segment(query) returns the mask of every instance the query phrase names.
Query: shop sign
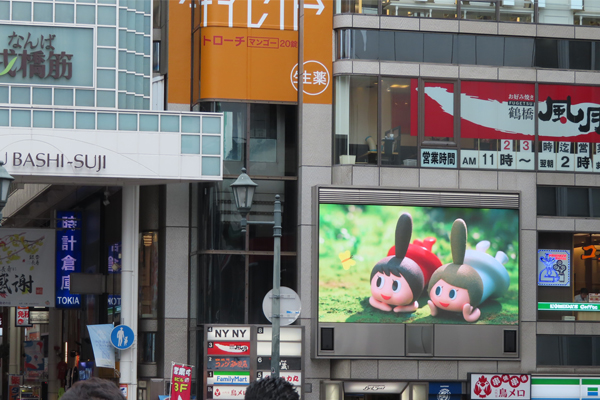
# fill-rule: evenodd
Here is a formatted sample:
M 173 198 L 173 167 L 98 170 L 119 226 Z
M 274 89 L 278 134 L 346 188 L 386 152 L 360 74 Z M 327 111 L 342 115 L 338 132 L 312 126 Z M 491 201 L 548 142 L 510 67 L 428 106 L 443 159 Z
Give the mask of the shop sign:
M 207 399 L 214 399 L 231 400 L 244 399 L 246 390 L 246 387 L 228 386 L 209 386 L 207 389 Z
M 12 307 L 23 306 L 54 307 L 54 234 L 54 229 L 7 229 L 1 228 L 0 233 L 0 284 L 0 306 Z
M 539 249 L 537 253 L 538 277 L 538 286 L 560 286 L 569 287 L 571 274 L 570 269 L 570 250 L 559 250 Z
M 457 168 L 457 150 L 449 150 L 431 149 L 421 148 L 421 166 L 425 168 Z
M 470 374 L 471 392 L 471 399 L 488 399 L 492 400 L 521 399 L 531 399 L 531 379 L 529 375 L 521 374 Z
M 408 384 L 409 383 L 403 382 L 344 382 L 344 393 L 375 393 L 379 394 L 388 393 L 394 393 L 398 394 L 402 393 Z
M 552 399 L 567 399 L 571 400 L 588 399 L 597 399 L 600 386 L 600 379 L 571 377 L 544 376 L 546 377 L 533 377 L 531 387 L 531 400 Z
M 207 369 L 212 370 L 218 370 L 241 371 L 250 371 L 250 357 L 237 357 L 215 356 L 207 356 Z
M 121 242 L 119 242 L 109 246 L 108 269 L 108 273 L 121 273 L 122 267 Z M 120 306 L 120 301 L 119 304 Z
M 207 327 L 207 340 L 212 341 L 217 340 L 240 341 L 246 341 L 250 340 L 250 327 L 242 327 L 231 326 L 227 327 Z
M 291 384 L 295 386 L 301 385 L 302 379 L 302 372 L 284 372 L 280 371 L 280 377 L 284 379 Z M 261 379 L 266 378 L 271 376 L 271 371 L 257 371 L 257 379 Z
M 94 52 L 93 29 L 85 28 L 21 25 L 0 25 L 0 83 L 84 86 L 92 87 L 94 83 Z
M 286 357 L 284 358 L 280 358 L 280 371 L 301 371 L 301 357 Z M 271 366 L 271 357 L 257 357 L 257 370 L 270 370 Z
M 30 322 L 29 307 L 17 307 L 15 326 L 18 327 L 31 327 L 32 325 Z
M 430 382 L 429 385 L 429 400 L 460 400 L 462 392 L 462 384 L 455 382 Z
M 191 390 L 191 386 L 192 366 L 188 365 L 181 364 L 177 364 L 173 363 L 172 367 L 171 388 L 171 398 L 179 400 L 190 400 Z
M 250 372 L 242 372 L 220 371 L 207 371 L 207 385 L 250 385 Z
M 214 355 L 250 355 L 250 342 L 224 342 L 209 341 L 208 344 L 207 354 Z
M 44 370 L 44 343 L 41 341 L 23 341 L 23 351 L 25 358 L 25 369 L 28 376 L 38 376 L 42 374 Z
M 81 212 L 73 211 L 57 211 L 56 216 L 57 221 L 56 242 L 56 307 L 64 309 L 80 308 L 81 304 L 81 294 L 70 294 L 70 273 L 81 273 L 82 257 L 82 234 L 81 230 L 82 224 L 81 220 L 82 216 Z
M 590 303 L 567 303 L 545 302 L 538 302 L 538 310 L 561 311 L 581 311 L 596 312 L 600 311 L 600 303 L 596 304 Z

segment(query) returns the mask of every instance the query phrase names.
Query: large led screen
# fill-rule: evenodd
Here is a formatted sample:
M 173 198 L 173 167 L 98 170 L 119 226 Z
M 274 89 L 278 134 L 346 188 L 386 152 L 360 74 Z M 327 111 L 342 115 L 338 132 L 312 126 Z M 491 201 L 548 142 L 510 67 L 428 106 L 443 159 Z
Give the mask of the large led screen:
M 517 209 L 491 209 L 335 204 L 321 204 L 319 211 L 319 275 L 318 320 L 323 323 L 423 323 L 516 325 L 518 321 L 519 243 L 519 218 Z

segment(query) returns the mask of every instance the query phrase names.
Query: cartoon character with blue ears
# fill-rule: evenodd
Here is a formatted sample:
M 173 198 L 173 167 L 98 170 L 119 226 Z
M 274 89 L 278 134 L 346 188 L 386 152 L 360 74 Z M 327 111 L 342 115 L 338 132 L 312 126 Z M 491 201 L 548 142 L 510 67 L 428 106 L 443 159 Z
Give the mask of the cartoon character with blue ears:
M 467 232 L 466 223 L 461 219 L 457 219 L 453 224 L 450 236 L 453 262 L 442 266 L 434 272 L 428 288 L 430 297 L 428 303 L 432 316 L 436 316 L 439 310 L 461 312 L 466 322 L 476 322 L 482 313 L 477 307 L 489 298 L 496 298 L 502 296 L 508 289 L 511 280 L 504 265 L 509 259 L 503 251 L 498 251 L 495 258 L 485 252 L 490 248 L 490 241 L 479 242 L 476 246 L 476 250 L 466 250 Z
M 404 213 L 398 218 L 395 234 L 395 247 L 389 250 L 388 257 L 381 260 L 373 267 L 370 278 L 372 295 L 369 300 L 370 305 L 382 311 L 407 312 L 413 312 L 420 306 L 417 301 L 433 272 L 441 265 L 441 260 L 430 251 L 436 238 L 427 238 L 423 241 L 415 240 L 411 245 L 410 241 L 412 233 L 412 218 L 409 213 Z

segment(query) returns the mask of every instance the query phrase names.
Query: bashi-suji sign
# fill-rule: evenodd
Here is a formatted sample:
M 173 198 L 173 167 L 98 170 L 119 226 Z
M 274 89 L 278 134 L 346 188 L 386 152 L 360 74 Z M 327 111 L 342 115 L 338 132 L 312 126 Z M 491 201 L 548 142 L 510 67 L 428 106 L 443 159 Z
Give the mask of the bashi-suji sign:
M 0 83 L 21 84 L 61 85 L 92 87 L 94 83 L 93 79 L 95 67 L 93 63 L 94 57 L 93 28 L 87 28 L 11 25 L 0 25 Z

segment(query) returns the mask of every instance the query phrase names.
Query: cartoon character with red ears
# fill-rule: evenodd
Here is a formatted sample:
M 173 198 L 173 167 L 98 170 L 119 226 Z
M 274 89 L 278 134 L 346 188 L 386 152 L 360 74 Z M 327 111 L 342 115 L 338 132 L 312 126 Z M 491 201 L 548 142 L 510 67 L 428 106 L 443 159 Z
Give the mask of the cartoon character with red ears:
M 409 213 L 404 213 L 398 218 L 395 234 L 395 246 L 390 249 L 387 257 L 381 260 L 373 267 L 370 278 L 372 295 L 368 301 L 373 307 L 383 311 L 406 312 L 414 312 L 419 306 L 418 299 L 433 273 L 442 263 L 431 251 L 436 238 L 427 238 L 423 241 L 416 240 L 410 245 L 412 230 L 412 218 Z
M 509 260 L 507 256 L 503 251 L 498 251 L 495 258 L 485 252 L 490 246 L 490 241 L 483 241 L 477 244 L 476 250 L 466 250 L 467 231 L 466 223 L 461 219 L 457 219 L 453 224 L 450 236 L 453 262 L 445 265 L 436 270 L 432 276 L 428 289 L 430 298 L 428 302 L 432 316 L 436 316 L 439 310 L 461 312 L 466 322 L 476 322 L 482 313 L 477 307 L 487 299 L 499 297 L 506 292 L 511 282 L 507 271 L 503 264 Z

